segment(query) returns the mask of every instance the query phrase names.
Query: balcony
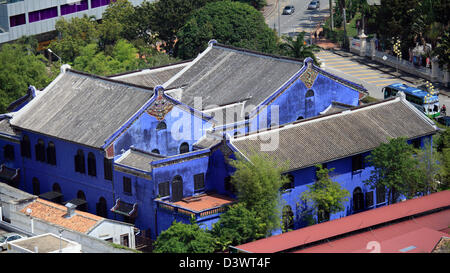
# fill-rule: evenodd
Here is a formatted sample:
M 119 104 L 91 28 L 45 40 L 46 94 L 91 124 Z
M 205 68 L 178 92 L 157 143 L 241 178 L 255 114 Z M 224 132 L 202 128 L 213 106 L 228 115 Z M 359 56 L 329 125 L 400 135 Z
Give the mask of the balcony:
M 172 202 L 159 198 L 154 200 L 158 203 L 157 204 L 159 209 L 161 209 L 184 215 L 189 217 L 193 216 L 197 219 L 217 215 L 226 211 L 228 206 L 236 202 L 234 199 L 227 196 L 211 193 L 205 193 L 198 195 L 184 198 L 180 201 L 176 202 Z

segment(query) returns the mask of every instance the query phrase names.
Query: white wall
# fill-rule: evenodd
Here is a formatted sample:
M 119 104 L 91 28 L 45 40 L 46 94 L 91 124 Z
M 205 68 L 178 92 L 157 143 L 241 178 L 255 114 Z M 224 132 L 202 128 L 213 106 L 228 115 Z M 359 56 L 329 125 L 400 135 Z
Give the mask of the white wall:
M 81 244 L 82 248 L 82 252 L 87 253 L 131 253 L 134 252 L 130 250 L 120 249 L 116 248 L 107 242 L 79 232 L 68 230 L 63 230 L 62 237 L 75 242 Z M 11 212 L 11 224 L 34 234 L 39 235 L 47 233 L 52 233 L 59 236 L 59 230 L 61 227 L 48 223 L 36 218 L 32 219 L 28 216 L 22 213 L 18 212 Z M 30 230 L 33 224 L 33 232 Z
M 58 6 L 58 14 L 60 14 L 60 5 L 66 4 L 74 1 L 62 0 L 26 0 L 12 4 L 8 4 L 7 8 L 8 24 L 9 22 L 9 17 L 12 16 L 25 13 L 26 20 L 27 24 L 22 25 L 9 28 L 9 32 L 3 33 L 0 34 L 0 43 L 11 41 L 19 38 L 24 35 L 34 35 L 52 31 L 55 30 L 55 22 L 62 17 L 69 19 L 75 17 L 82 17 L 85 13 L 88 17 L 94 15 L 97 19 L 101 19 L 103 13 L 108 6 L 104 6 L 86 10 L 78 13 L 70 14 L 49 19 L 31 23 L 28 23 L 28 13 L 34 11 L 52 7 Z M 127 0 L 135 6 L 140 5 L 144 0 Z M 88 4 L 90 8 L 90 0 L 89 0 Z

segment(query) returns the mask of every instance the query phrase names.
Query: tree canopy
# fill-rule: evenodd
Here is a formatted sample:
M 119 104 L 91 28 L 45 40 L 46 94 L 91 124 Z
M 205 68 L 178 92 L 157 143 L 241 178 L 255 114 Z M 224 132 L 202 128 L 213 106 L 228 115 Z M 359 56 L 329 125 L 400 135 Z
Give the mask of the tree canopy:
M 210 233 L 202 229 L 196 223 L 186 224 L 174 221 L 172 225 L 166 230 L 160 233 L 154 245 L 153 253 L 212 253 L 215 249 L 215 243 L 213 238 Z
M 219 221 L 214 224 L 211 233 L 216 239 L 217 244 L 222 246 L 222 250 L 230 245 L 238 245 L 262 238 L 265 234 L 259 233 L 264 229 L 264 225 L 258 217 L 255 211 L 247 209 L 244 203 L 239 203 L 229 207 L 227 211 L 221 215 Z
M 312 45 L 307 44 L 305 40 L 304 41 L 305 32 L 302 32 L 297 35 L 295 39 L 289 36 L 283 37 L 284 41 L 280 45 L 280 54 L 282 55 L 300 59 L 304 59 L 308 57 L 312 58 L 315 64 L 319 66 L 319 63 L 313 52 L 317 52 L 321 49 L 314 44 Z
M 9 104 L 26 94 L 29 85 L 33 85 L 38 89 L 44 88 L 55 76 L 56 72 L 52 73 L 52 69 L 47 69 L 45 62 L 45 58 L 41 55 L 35 55 L 33 48 L 26 44 L 16 43 L 12 44 L 3 44 L 0 49 L 0 112 L 4 113 Z
M 235 186 L 237 193 L 238 201 L 244 204 L 247 209 L 255 212 L 257 217 L 261 219 L 261 223 L 264 224 L 263 229 L 261 233 L 266 236 L 270 234 L 273 230 L 280 228 L 281 219 L 280 215 L 281 201 L 280 189 L 284 184 L 289 183 L 289 179 L 282 174 L 285 168 L 278 165 L 274 160 L 263 154 L 254 153 L 248 157 L 248 160 L 240 156 L 235 160 L 231 161 L 230 165 L 236 169 L 231 178 L 231 183 Z
M 277 37 L 275 32 L 267 26 L 262 14 L 250 5 L 241 2 L 221 1 L 206 4 L 204 7 L 194 11 L 185 24 L 180 29 L 177 33 L 178 42 L 175 47 L 175 53 L 179 58 L 188 59 L 195 57 L 207 47 L 207 43 L 212 39 L 214 39 L 221 43 L 267 53 L 274 53 L 278 51 Z
M 345 208 L 344 203 L 348 201 L 349 193 L 346 189 L 343 189 L 339 183 L 331 180 L 329 176 L 329 172 L 335 170 L 324 168 L 320 165 L 316 165 L 316 172 L 317 180 L 312 185 L 308 185 L 308 190 L 302 193 L 301 200 L 307 204 L 311 204 L 312 211 L 315 211 L 318 217 L 318 221 L 321 222 L 329 219 L 330 215 L 344 210 Z
M 396 203 L 399 194 L 410 196 L 411 189 L 420 183 L 421 177 L 417 167 L 418 163 L 417 159 L 413 156 L 414 152 L 414 148 L 407 143 L 407 139 L 403 137 L 390 139 L 388 143 L 383 143 L 372 151 L 370 155 L 367 158 L 367 162 L 373 166 L 374 168 L 369 179 L 365 180 L 364 183 L 372 188 L 384 188 L 388 190 L 387 195 L 389 204 Z

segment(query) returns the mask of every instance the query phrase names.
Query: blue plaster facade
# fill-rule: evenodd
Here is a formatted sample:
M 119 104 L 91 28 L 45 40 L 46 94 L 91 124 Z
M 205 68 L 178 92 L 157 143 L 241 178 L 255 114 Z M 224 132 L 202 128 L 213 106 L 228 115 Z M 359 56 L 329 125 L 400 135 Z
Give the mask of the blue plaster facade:
M 182 182 L 182 197 L 188 197 L 207 192 L 214 192 L 226 196 L 235 197 L 232 190 L 226 182 L 234 171 L 227 161 L 234 158 L 234 148 L 225 140 L 214 146 L 204 149 L 194 150 L 193 146 L 213 125 L 213 120 L 208 116 L 185 105 L 166 95 L 161 88 L 155 88 L 155 94 L 149 102 L 125 124 L 112 135 L 101 149 L 90 147 L 45 135 L 45 131 L 41 133 L 24 131 L 17 137 L 0 138 L 0 146 L 10 145 L 14 147 L 14 161 L 6 160 L 2 152 L 0 162 L 20 169 L 20 188 L 28 192 L 38 194 L 55 190 L 55 183 L 59 184 L 64 202 L 79 197 L 81 191 L 87 203 L 87 211 L 97 215 L 99 202 L 106 206 L 106 217 L 134 223 L 137 228 L 148 231 L 153 240 L 175 220 L 190 223 L 192 216 L 203 228 L 210 228 L 219 218 L 223 210 L 208 215 L 186 211 L 170 203 L 173 196 L 173 181 L 179 178 Z M 231 136 L 236 132 L 240 134 L 249 133 L 273 124 L 275 117 L 271 107 L 276 107 L 278 112 L 276 125 L 296 121 L 299 117 L 306 118 L 317 116 L 334 101 L 349 105 L 358 106 L 362 93 L 320 71 L 310 80 L 302 78 L 308 67 L 308 60 L 303 67 L 291 80 L 274 92 L 272 96 L 259 105 L 257 110 L 249 114 L 249 119 L 227 127 L 225 131 Z M 373 206 L 363 208 L 368 209 L 385 204 L 376 202 L 376 191 L 365 186 L 363 181 L 370 176 L 371 167 L 367 166 L 357 171 L 352 171 L 352 158 L 348 157 L 326 163 L 328 168 L 336 168 L 331 174 L 332 179 L 340 183 L 351 194 L 346 211 L 330 216 L 331 220 L 355 213 L 352 207 L 352 193 L 359 187 L 363 194 L 373 192 Z M 283 206 L 290 206 L 294 214 L 294 229 L 303 226 L 299 197 L 315 179 L 315 166 L 288 172 L 294 177 L 294 187 L 282 192 Z M 134 168 L 115 162 L 132 147 L 150 153 L 157 153 L 165 157 L 148 163 L 151 171 Z M 47 149 L 50 142 L 54 143 L 56 154 L 56 165 L 36 160 L 35 146 L 41 139 Z M 137 206 L 137 212 L 131 217 L 121 215 L 111 210 L 119 201 Z M 21 157 L 19 140 L 28 135 L 30 142 L 31 158 Z M 74 158 L 81 149 L 85 159 L 85 173 L 76 172 L 74 166 Z M 94 155 L 96 171 L 95 176 L 88 173 L 88 154 Z M 113 160 L 112 179 L 107 178 L 104 162 L 105 158 Z M 204 175 L 204 188 L 195 189 L 194 175 Z M 169 194 L 163 197 L 159 191 L 159 184 L 169 182 Z M 180 152 L 183 143 L 189 145 L 187 151 Z M 36 181 L 39 181 L 39 192 L 36 193 Z M 129 188 L 125 187 L 124 181 L 129 181 Z

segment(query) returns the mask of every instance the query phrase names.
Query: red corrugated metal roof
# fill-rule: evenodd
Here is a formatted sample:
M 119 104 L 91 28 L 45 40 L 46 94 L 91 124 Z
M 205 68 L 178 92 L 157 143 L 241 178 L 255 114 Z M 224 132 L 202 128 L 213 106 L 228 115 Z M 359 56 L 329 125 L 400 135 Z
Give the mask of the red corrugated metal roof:
M 347 237 L 296 251 L 294 253 L 367 253 L 378 250 L 381 253 L 418 253 L 423 252 L 430 253 L 441 238 L 450 235 L 439 230 L 450 225 L 450 209 L 439 212 L 391 225 Z
M 289 232 L 237 246 L 235 248 L 248 252 L 271 253 L 283 251 L 317 241 L 333 237 L 361 229 L 396 220 L 397 219 L 414 215 L 450 205 L 450 190 L 447 190 L 422 197 L 371 210 L 334 220 Z

